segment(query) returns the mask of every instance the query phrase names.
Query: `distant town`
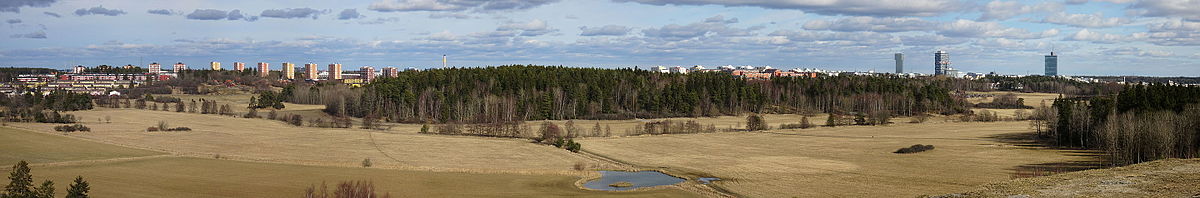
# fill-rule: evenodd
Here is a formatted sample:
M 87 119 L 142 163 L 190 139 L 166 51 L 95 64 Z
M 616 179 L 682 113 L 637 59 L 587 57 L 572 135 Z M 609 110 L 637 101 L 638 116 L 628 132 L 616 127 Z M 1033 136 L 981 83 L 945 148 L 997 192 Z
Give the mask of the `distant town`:
M 302 68 L 297 68 L 296 63 L 284 62 L 272 67 L 272 63 L 260 62 L 252 68 L 247 68 L 245 62 L 233 62 L 227 67 L 221 62 L 208 62 L 208 67 L 194 68 L 183 62 L 176 62 L 168 68 L 157 62 L 149 64 L 144 67 L 132 65 L 118 66 L 101 65 L 93 67 L 79 65 L 67 70 L 44 70 L 44 72 L 28 72 L 19 74 L 0 85 L 0 93 L 11 94 L 21 94 L 22 90 L 35 91 L 45 94 L 55 90 L 59 90 L 96 95 L 120 94 L 113 90 L 132 88 L 158 81 L 164 81 L 178 77 L 181 72 L 202 70 L 250 72 L 266 78 L 276 71 L 280 81 L 316 83 L 323 82 L 347 84 L 355 87 L 364 85 L 379 77 L 397 77 L 401 71 L 398 67 L 385 67 L 377 69 L 371 66 L 362 66 L 355 70 L 346 70 L 342 64 L 334 63 L 326 65 L 323 70 L 317 63 L 304 63 Z M 794 68 L 790 69 L 774 68 L 770 66 L 730 65 L 711 67 L 702 65 L 686 66 L 653 66 L 645 70 L 663 73 L 685 74 L 695 72 L 719 72 L 751 80 L 763 80 L 779 77 L 795 77 L 816 78 L 824 76 L 890 76 L 907 78 L 928 77 L 960 78 L 965 79 L 980 79 L 991 76 L 1008 77 L 1022 77 L 1026 75 L 1005 75 L 992 72 L 988 73 L 962 72 L 952 67 L 949 52 L 939 50 L 934 53 L 934 74 L 905 72 L 905 53 L 894 53 L 895 72 L 825 70 L 818 68 Z M 1087 77 L 1072 77 L 1058 74 L 1057 54 L 1053 52 L 1045 56 L 1044 76 L 1063 78 L 1081 82 L 1110 82 L 1122 84 L 1129 83 L 1154 83 L 1196 86 L 1200 84 L 1197 79 L 1191 79 L 1186 82 L 1179 82 L 1154 78 L 1141 78 L 1133 79 L 1095 76 Z M 414 67 L 407 67 L 402 71 L 421 71 Z M 443 55 L 443 68 L 447 67 L 446 57 Z

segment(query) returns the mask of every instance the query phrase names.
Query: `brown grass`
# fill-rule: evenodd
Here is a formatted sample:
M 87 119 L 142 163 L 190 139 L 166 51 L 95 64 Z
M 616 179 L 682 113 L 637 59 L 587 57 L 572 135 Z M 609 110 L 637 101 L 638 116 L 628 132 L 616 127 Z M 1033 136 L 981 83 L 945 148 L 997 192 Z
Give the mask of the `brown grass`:
M 62 133 L 40 133 L 4 127 L 0 127 L 0 140 L 4 140 L 0 144 L 0 167 L 9 167 L 19 161 L 24 160 L 30 163 L 44 163 L 115 158 L 133 157 L 159 155 L 164 153 L 115 146 L 94 142 L 63 137 Z M 78 135 L 89 132 L 75 132 L 70 135 Z
M 58 189 L 66 189 L 69 183 L 77 174 L 88 180 L 91 186 L 90 194 L 94 197 L 215 197 L 302 197 L 305 188 L 315 184 L 319 187 L 322 181 L 328 182 L 331 186 L 340 181 L 359 180 L 373 181 L 379 195 L 389 191 L 393 197 L 695 197 L 695 195 L 678 189 L 663 189 L 651 191 L 623 192 L 618 193 L 593 191 L 578 189 L 572 183 L 580 177 L 568 176 L 505 174 L 456 173 L 357 168 L 309 166 L 178 157 L 169 157 L 80 165 L 36 167 L 32 170 L 36 180 L 51 179 L 55 181 Z
M 1025 164 L 1089 159 L 1085 157 L 1067 156 L 1068 152 L 1024 147 L 987 138 L 995 135 L 1029 132 L 1024 122 L 1001 122 L 997 123 L 964 123 L 916 124 L 875 127 L 854 127 L 820 128 L 804 130 L 777 130 L 759 133 L 741 132 L 707 134 L 581 139 L 585 150 L 634 164 L 650 167 L 663 167 L 723 178 L 715 184 L 739 194 L 754 197 L 900 197 L 961 190 L 977 185 L 1010 178 L 1016 167 Z M 938 149 L 920 153 L 904 155 L 893 154 L 894 149 L 915 144 L 936 144 Z

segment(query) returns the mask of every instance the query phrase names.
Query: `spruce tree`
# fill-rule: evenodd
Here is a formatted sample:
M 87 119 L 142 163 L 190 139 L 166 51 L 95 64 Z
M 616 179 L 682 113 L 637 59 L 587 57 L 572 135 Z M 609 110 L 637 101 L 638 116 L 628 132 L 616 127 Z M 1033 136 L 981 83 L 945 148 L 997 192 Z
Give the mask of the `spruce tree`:
M 32 197 L 33 193 L 31 189 L 33 185 L 32 182 L 33 182 L 28 163 L 22 160 L 12 167 L 12 171 L 9 176 L 10 182 L 5 188 L 5 197 Z
M 41 186 L 34 189 L 34 192 L 32 197 L 39 198 L 54 198 L 54 185 L 52 181 L 48 180 L 45 180 L 41 185 Z
M 73 184 L 71 184 L 67 192 L 66 198 L 87 198 L 88 196 L 87 194 L 90 189 L 88 182 L 84 181 L 81 176 L 77 176 Z

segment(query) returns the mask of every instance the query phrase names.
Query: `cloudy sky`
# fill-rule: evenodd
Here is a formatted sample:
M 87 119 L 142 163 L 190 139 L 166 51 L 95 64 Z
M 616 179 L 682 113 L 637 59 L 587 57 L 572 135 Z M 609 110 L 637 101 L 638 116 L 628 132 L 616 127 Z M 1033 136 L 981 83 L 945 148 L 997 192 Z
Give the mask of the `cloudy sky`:
M 145 1 L 141 0 L 4 0 L 0 2 L 0 44 L 0 66 L 67 68 L 72 65 L 113 65 L 185 62 L 192 65 L 205 65 L 209 62 L 340 63 L 350 66 L 440 67 L 441 54 L 448 54 L 452 66 L 476 66 L 514 64 L 533 64 L 587 67 L 621 67 L 667 65 L 768 65 L 780 68 L 809 68 L 892 71 L 892 53 L 906 53 L 908 71 L 932 74 L 932 53 L 937 50 L 950 51 L 954 67 L 964 71 L 1016 74 L 1042 73 L 1043 56 L 1053 50 L 1060 54 L 1060 75 L 1119 75 L 1200 76 L 1200 0 L 1083 0 L 1043 1 L 879 0 L 362 0 L 350 1 L 303 0 L 283 1 L 208 0 Z

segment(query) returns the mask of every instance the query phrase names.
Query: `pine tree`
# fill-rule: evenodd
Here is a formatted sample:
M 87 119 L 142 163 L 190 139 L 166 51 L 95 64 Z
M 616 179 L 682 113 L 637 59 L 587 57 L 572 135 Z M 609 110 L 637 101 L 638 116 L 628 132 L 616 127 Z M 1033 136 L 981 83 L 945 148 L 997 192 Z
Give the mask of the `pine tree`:
M 33 185 L 33 182 L 28 163 L 22 160 L 15 165 L 13 167 L 9 177 L 10 183 L 5 186 L 6 197 L 32 197 L 33 193 L 31 189 Z
M 77 177 L 74 181 L 74 183 L 70 185 L 70 187 L 67 191 L 66 198 L 87 198 L 88 196 L 87 194 L 90 189 L 88 182 L 84 181 L 81 176 L 77 176 Z
M 49 180 L 47 180 L 42 183 L 40 187 L 35 188 L 34 192 L 33 197 L 38 198 L 54 198 L 54 191 L 55 191 L 53 182 Z

